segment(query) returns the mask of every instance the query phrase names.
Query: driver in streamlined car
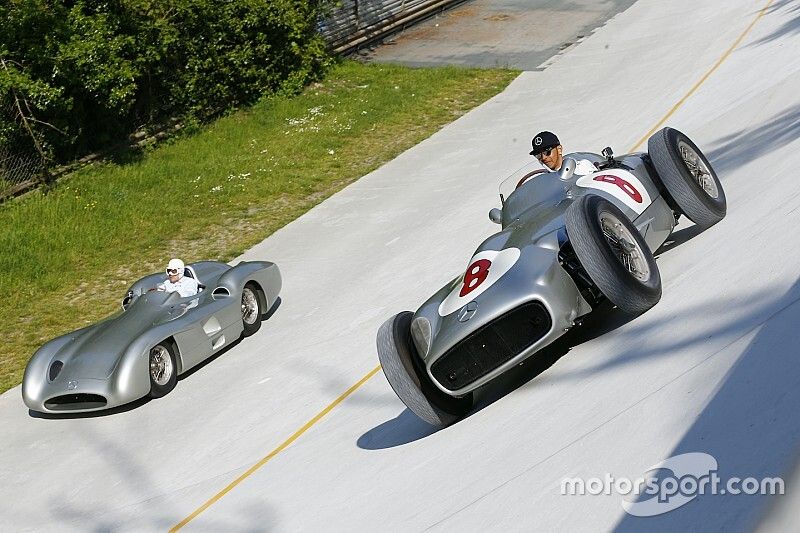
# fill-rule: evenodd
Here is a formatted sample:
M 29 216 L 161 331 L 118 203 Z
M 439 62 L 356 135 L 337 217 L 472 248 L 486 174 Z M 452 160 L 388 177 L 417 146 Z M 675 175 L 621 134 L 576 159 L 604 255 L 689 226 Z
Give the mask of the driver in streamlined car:
M 197 295 L 199 288 L 198 280 L 184 275 L 185 265 L 181 259 L 174 258 L 170 260 L 166 268 L 166 272 L 168 279 L 164 282 L 158 285 L 158 290 L 169 292 L 178 292 L 181 297 L 187 297 Z
M 553 133 L 549 131 L 542 131 L 535 136 L 532 140 L 532 150 L 529 155 L 536 157 L 539 162 L 551 171 L 556 172 L 560 170 L 564 160 L 563 155 L 563 148 L 557 136 Z M 575 175 L 588 175 L 598 170 L 592 162 L 584 159 L 576 160 L 576 164 Z

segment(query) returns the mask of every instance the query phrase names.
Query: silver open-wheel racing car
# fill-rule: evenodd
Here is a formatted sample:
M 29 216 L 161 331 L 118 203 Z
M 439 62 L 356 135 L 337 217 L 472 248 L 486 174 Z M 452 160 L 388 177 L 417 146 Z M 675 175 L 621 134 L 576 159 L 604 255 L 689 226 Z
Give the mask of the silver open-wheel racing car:
M 668 239 L 681 213 L 703 229 L 717 223 L 726 215 L 726 199 L 719 179 L 705 156 L 689 138 L 673 128 L 663 128 L 649 139 L 647 152 L 614 157 L 608 148 L 600 155 L 589 153 L 568 154 L 559 172 L 544 172 L 534 162 L 514 174 L 501 184 L 502 209 L 492 209 L 489 218 L 502 225 L 502 230 L 483 241 L 469 262 L 465 273 L 444 286 L 415 312 L 401 312 L 384 323 L 377 333 L 377 349 L 382 368 L 393 390 L 410 410 L 432 425 L 444 426 L 453 422 L 471 410 L 475 390 L 556 340 L 605 299 L 627 313 L 642 313 L 660 301 L 662 281 L 652 253 Z M 576 175 L 576 160 L 588 160 L 594 173 Z
M 277 301 L 282 282 L 278 265 L 264 261 L 242 262 L 234 266 L 214 261 L 206 261 L 187 265 L 183 274 L 199 281 L 200 293 L 183 298 L 179 293 L 153 290 L 167 279 L 164 272 L 146 276 L 133 284 L 122 301 L 123 310 L 99 323 L 56 338 L 43 345 L 29 361 L 23 377 L 22 394 L 25 403 L 32 411 L 50 413 L 95 411 L 121 405 L 146 396 L 161 397 L 174 388 L 178 377 L 241 337 L 253 334 L 260 328 L 262 319 Z

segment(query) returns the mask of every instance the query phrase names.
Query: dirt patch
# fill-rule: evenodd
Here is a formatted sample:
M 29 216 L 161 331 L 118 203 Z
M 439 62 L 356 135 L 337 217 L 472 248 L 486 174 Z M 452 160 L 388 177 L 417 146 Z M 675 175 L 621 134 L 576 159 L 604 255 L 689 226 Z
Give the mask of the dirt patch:
M 502 13 L 500 14 L 492 15 L 484 18 L 483 20 L 490 21 L 500 22 L 509 20 L 513 18 L 512 16 L 507 14 Z
M 445 18 L 450 19 L 469 18 L 478 16 L 478 9 L 473 5 L 467 5 L 465 6 L 459 6 L 451 11 L 446 12 Z

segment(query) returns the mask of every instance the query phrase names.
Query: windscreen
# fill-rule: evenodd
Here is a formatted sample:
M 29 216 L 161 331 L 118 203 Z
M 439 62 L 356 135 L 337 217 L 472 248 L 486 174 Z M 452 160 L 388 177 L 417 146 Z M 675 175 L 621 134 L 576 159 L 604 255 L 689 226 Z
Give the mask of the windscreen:
M 566 197 L 565 182 L 561 180 L 557 172 L 542 171 L 541 167 L 534 165 L 527 165 L 502 182 L 499 190 L 503 196 L 502 225 L 505 228 L 529 209 L 556 205 Z
M 500 183 L 499 192 L 504 199 L 508 199 L 511 194 L 521 185 L 524 183 L 526 184 L 548 172 L 548 170 L 536 161 L 529 163 L 517 170 Z

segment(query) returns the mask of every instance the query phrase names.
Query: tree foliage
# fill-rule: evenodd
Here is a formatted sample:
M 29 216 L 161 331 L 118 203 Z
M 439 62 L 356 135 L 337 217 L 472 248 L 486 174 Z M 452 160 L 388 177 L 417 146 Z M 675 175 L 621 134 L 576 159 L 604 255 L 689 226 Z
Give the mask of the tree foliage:
M 321 72 L 327 61 L 324 43 L 316 31 L 316 20 L 326 4 L 310 0 L 110 0 L 106 1 L 32 0 L 6 0 L 0 4 L 0 144 L 20 144 L 41 150 L 57 161 L 67 160 L 115 142 L 133 131 L 171 117 L 190 115 L 202 119 L 278 91 L 297 91 Z

